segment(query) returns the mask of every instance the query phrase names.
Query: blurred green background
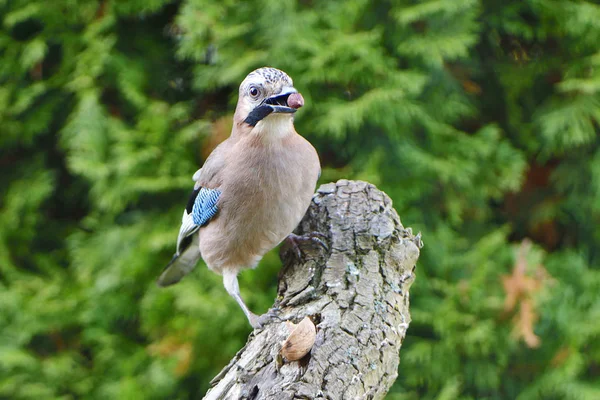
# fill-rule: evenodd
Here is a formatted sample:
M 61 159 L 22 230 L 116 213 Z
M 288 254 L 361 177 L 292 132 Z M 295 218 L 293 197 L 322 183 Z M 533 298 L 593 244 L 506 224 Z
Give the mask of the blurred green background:
M 295 127 L 317 147 L 323 164 L 322 184 L 340 178 L 368 180 L 389 194 L 405 225 L 422 232 L 425 243 L 411 294 L 413 320 L 402 349 L 399 376 L 387 399 L 600 399 L 600 6 L 592 1 L 547 0 L 313 1 L 101 0 L 0 0 L 0 345 L 0 399 L 201 399 L 211 379 L 244 343 L 250 329 L 242 312 L 223 289 L 220 277 L 199 266 L 191 276 L 172 288 L 158 289 L 154 282 L 174 251 L 181 213 L 191 188 L 191 177 L 215 145 L 228 136 L 239 83 L 249 71 L 266 64 L 289 72 L 307 102 L 297 115 Z M 241 290 L 253 310 L 264 311 L 273 303 L 279 261 L 276 251 L 267 255 L 257 270 L 241 274 Z

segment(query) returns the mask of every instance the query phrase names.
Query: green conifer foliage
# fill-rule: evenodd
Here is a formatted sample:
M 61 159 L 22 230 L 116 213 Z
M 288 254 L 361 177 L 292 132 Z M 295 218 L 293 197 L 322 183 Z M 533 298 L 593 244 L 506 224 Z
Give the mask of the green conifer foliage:
M 176 287 L 160 289 L 153 283 L 173 252 L 182 210 L 192 185 L 191 177 L 215 144 L 227 137 L 239 83 L 251 69 L 269 64 L 289 72 L 307 102 L 296 118 L 296 129 L 316 145 L 323 163 L 322 183 L 341 178 L 369 180 L 391 195 L 404 224 L 422 232 L 425 243 L 411 295 L 412 322 L 401 353 L 399 377 L 388 399 L 600 399 L 600 142 L 600 6 L 593 1 L 553 0 L 300 1 L 112 0 L 0 0 L 0 185 L 0 398 L 25 399 L 123 398 L 128 399 L 199 398 L 210 380 L 242 345 L 251 328 L 216 276 L 201 265 Z M 257 270 L 242 274 L 241 290 L 252 309 L 266 310 L 274 298 L 279 261 L 275 251 L 267 255 Z

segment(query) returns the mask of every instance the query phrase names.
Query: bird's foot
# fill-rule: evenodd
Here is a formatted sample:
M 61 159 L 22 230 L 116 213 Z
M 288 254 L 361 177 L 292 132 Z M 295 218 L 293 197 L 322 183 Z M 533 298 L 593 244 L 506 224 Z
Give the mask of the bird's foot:
M 299 246 L 304 243 L 308 243 L 312 245 L 316 244 L 322 247 L 326 252 L 329 249 L 325 242 L 321 238 L 325 239 L 327 236 L 319 232 L 311 232 L 305 235 L 297 235 L 292 233 L 285 239 L 291 248 L 295 253 L 298 259 L 301 259 L 302 255 L 302 252 Z
M 272 307 L 267 313 L 260 315 L 251 314 L 248 319 L 251 326 L 255 329 L 259 329 L 264 327 L 264 326 L 274 322 L 279 322 L 283 321 L 279 316 L 281 310 L 276 307 Z

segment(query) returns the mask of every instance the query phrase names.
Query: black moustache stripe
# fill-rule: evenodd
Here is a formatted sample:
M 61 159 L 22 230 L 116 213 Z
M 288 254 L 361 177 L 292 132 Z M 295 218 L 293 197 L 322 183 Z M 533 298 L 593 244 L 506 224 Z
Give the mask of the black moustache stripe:
M 262 105 L 255 108 L 249 113 L 244 122 L 251 126 L 255 126 L 261 120 L 273 112 L 273 108 L 268 105 Z

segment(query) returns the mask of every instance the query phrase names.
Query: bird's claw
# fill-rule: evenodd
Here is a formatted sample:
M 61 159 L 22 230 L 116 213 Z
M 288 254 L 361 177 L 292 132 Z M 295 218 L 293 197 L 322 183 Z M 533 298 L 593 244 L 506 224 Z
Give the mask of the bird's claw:
M 276 321 L 281 322 L 284 320 L 279 317 L 281 311 L 278 307 L 273 307 L 263 314 L 259 316 L 253 314 L 249 319 L 250 325 L 255 329 L 259 329 L 271 323 Z
M 325 239 L 327 236 L 319 232 L 311 232 L 305 235 L 298 235 L 291 233 L 286 239 L 286 240 L 294 251 L 298 259 L 301 259 L 302 255 L 299 244 L 309 242 L 314 244 L 315 243 L 322 247 L 326 252 L 329 249 L 327 245 L 321 238 Z

